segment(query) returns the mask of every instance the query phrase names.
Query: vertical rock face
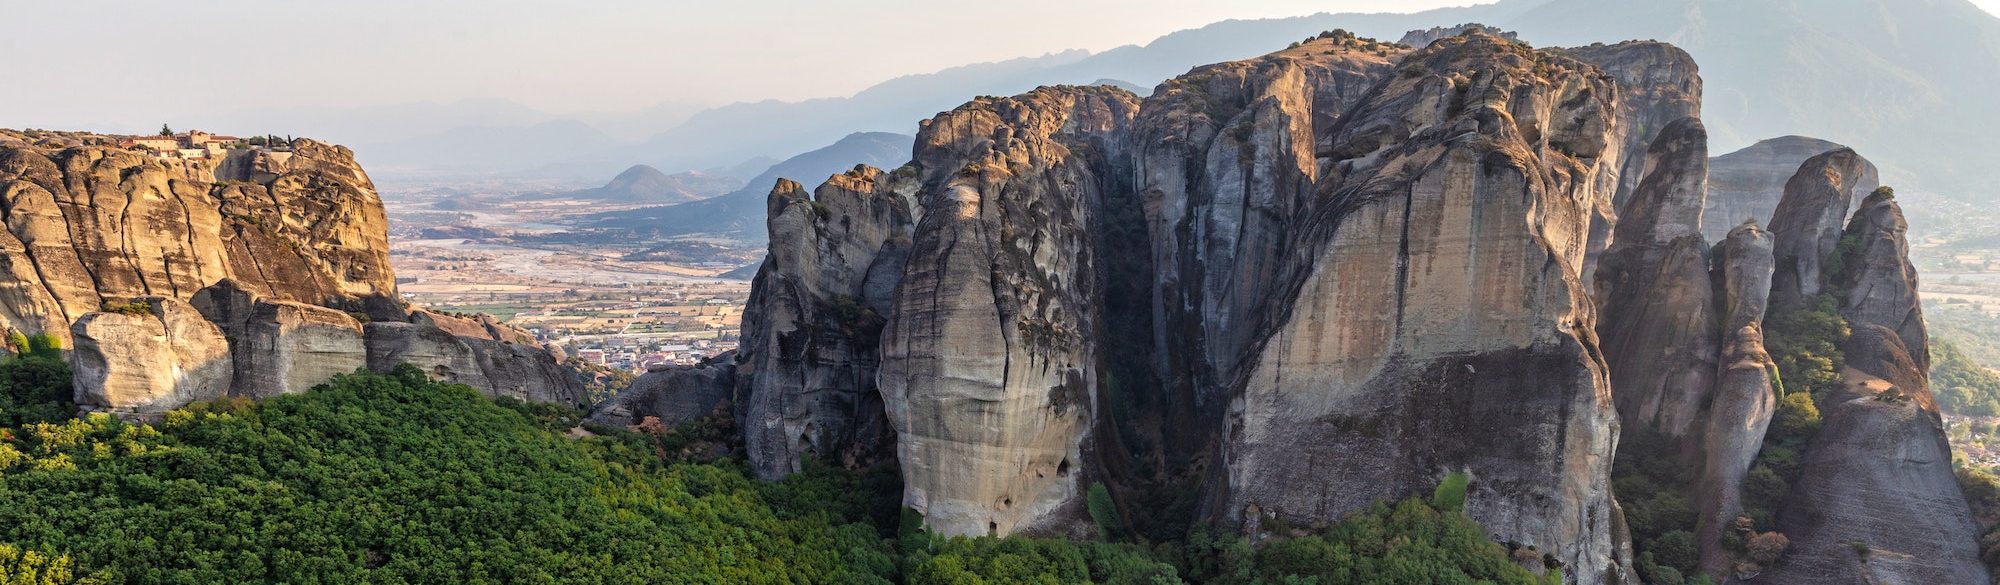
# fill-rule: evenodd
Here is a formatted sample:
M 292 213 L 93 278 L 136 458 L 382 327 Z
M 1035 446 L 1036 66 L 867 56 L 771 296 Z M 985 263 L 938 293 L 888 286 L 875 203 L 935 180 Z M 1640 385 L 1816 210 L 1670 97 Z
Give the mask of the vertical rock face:
M 236 394 L 259 398 L 304 391 L 337 375 L 355 372 L 368 364 L 362 324 L 346 313 L 303 303 L 266 300 L 239 288 L 234 280 L 226 280 L 196 293 L 191 303 L 231 341 Z
M 1762 327 L 1774 268 L 1772 237 L 1754 222 L 1746 222 L 1731 231 L 1726 239 L 1715 248 L 1713 263 L 1719 294 L 1722 336 L 1715 387 L 1702 438 L 1702 465 L 1695 496 L 1699 517 L 1697 523 L 1697 536 L 1703 568 L 1712 574 L 1728 575 L 1731 559 L 1721 540 L 1730 522 L 1742 511 L 1742 483 L 1760 448 L 1777 403 L 1776 366 L 1765 347 Z
M 1825 421 L 1807 451 L 1801 476 L 1779 518 L 1780 530 L 1792 536 L 1791 552 L 1758 581 L 1782 584 L 1827 583 L 1986 583 L 1989 577 L 1977 554 L 1980 530 L 1953 475 L 1950 450 L 1927 382 L 1927 338 L 1916 293 L 1917 278 L 1907 259 L 1906 224 L 1893 196 L 1885 190 L 1870 195 L 1843 234 L 1830 284 L 1854 333 L 1842 347 L 1847 359 L 1847 385 L 1820 398 Z
M 1774 212 L 1770 229 L 1775 238 L 1774 254 L 1776 261 L 1771 302 L 1774 309 L 1791 309 L 1803 306 L 1821 291 L 1825 281 L 1823 265 L 1834 253 L 1856 190 L 1867 175 L 1866 161 L 1850 149 L 1843 148 L 1808 159 L 1787 182 L 1783 198 Z
M 1380 81 L 1394 75 L 1393 63 L 1409 51 L 1384 45 L 1372 50 L 1347 38 L 1325 38 L 1257 59 L 1205 66 L 1162 84 L 1140 109 L 1133 133 L 1136 187 L 1142 199 L 1152 247 L 1154 327 L 1151 352 L 1168 392 L 1169 416 L 1183 431 L 1168 436 L 1196 444 L 1205 434 L 1199 430 L 1218 421 L 1238 359 L 1253 340 L 1257 312 L 1265 301 L 1289 243 L 1287 226 L 1310 201 L 1319 173 L 1316 151 L 1343 114 Z
M 1810 137 L 1789 136 L 1764 140 L 1744 149 L 1714 158 L 1710 162 L 1709 191 L 1702 229 L 1705 240 L 1712 242 L 1721 241 L 1736 226 L 1747 220 L 1769 221 L 1783 196 L 1787 179 L 1807 160 L 1844 147 L 1838 144 Z M 1852 192 L 1857 195 L 1868 193 L 1879 186 L 1879 176 L 1873 164 L 1864 161 L 1862 174 Z
M 888 455 L 887 424 L 876 382 L 881 331 L 908 253 L 913 220 L 909 200 L 893 190 L 891 174 L 864 165 L 828 179 L 810 198 L 797 182 L 780 181 L 769 197 L 769 253 L 755 280 L 744 326 L 743 363 L 734 370 L 746 422 L 744 441 L 752 467 L 761 477 L 775 478 L 797 470 L 802 457 L 825 454 L 857 462 Z M 901 172 L 905 190 L 914 190 L 914 170 Z
M 1612 140 L 1618 95 L 1612 80 L 1581 62 L 1476 34 L 1442 41 L 1404 60 L 1403 74 L 1383 82 L 1339 124 L 1324 151 L 1318 205 L 1301 215 L 1299 264 L 1278 281 L 1265 338 L 1244 376 L 1223 437 L 1224 473 L 1218 502 L 1229 518 L 1276 517 L 1300 523 L 1333 519 L 1373 501 L 1427 491 L 1448 472 L 1468 472 L 1474 480 L 1466 511 L 1499 538 L 1549 550 L 1581 583 L 1616 581 L 1609 472 L 1617 425 L 1604 364 L 1597 352 L 1591 304 L 1580 281 L 1599 176 L 1619 144 Z
M 421 310 L 413 311 L 408 322 L 373 322 L 364 327 L 369 369 L 384 373 L 405 362 L 425 370 L 433 379 L 469 385 L 489 396 L 518 398 L 525 401 L 575 404 L 583 398 L 583 386 L 553 358 L 552 353 L 525 333 L 492 321 L 489 316 L 460 317 Z
M 1677 439 L 1697 433 L 1715 384 L 1717 349 L 1706 243 L 1699 234 L 1707 171 L 1707 134 L 1698 119 L 1684 118 L 1666 126 L 1644 155 L 1640 168 L 1648 169 L 1616 226 L 1614 241 L 1597 267 L 1595 292 L 1602 301 L 1598 330 L 1625 432 L 1647 430 Z M 1688 446 L 1698 448 L 1698 438 Z
M 167 297 L 145 297 L 133 305 L 149 308 L 141 314 L 118 312 L 95 312 L 86 314 L 73 325 L 72 335 L 75 342 L 72 362 L 78 402 L 93 410 L 132 415 L 154 415 L 192 402 L 225 396 L 231 386 L 232 366 L 228 342 L 217 327 L 184 302 Z
M 1590 249 L 1585 265 L 1585 276 L 1593 274 L 1599 256 L 1615 239 L 1613 231 L 1649 170 L 1647 150 L 1669 125 L 1677 121 L 1700 117 L 1703 85 L 1697 64 L 1688 53 L 1669 44 L 1653 41 L 1630 41 L 1611 45 L 1599 44 L 1555 51 L 1596 66 L 1616 80 L 1619 91 L 1617 122 L 1612 128 L 1612 141 L 1622 147 L 1607 151 L 1606 170 L 1598 175 L 1600 183 L 1595 190 L 1600 198 L 1594 206 Z
M 1102 304 L 1090 231 L 1104 192 L 1122 188 L 1121 146 L 1139 104 L 1135 95 L 1113 88 L 1049 87 L 1013 98 L 977 100 L 922 124 L 915 151 L 924 209 L 882 341 L 880 388 L 893 427 L 905 482 L 905 504 L 924 514 L 931 528 L 944 534 L 969 535 L 1065 530 L 1081 518 L 1082 476 L 1087 469 L 1098 379 L 1099 320 L 1093 308 Z

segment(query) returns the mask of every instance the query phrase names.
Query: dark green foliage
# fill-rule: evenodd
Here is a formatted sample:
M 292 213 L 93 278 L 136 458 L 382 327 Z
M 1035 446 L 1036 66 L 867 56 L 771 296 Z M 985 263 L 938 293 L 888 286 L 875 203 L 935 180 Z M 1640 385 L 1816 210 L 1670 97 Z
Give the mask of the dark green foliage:
M 1056 584 L 1089 583 L 1128 585 L 1161 585 L 1182 583 L 1172 566 L 1152 559 L 1144 549 L 1131 545 L 1100 543 L 1076 543 L 1053 539 L 1009 538 L 970 538 L 959 537 L 939 542 L 934 552 L 918 552 L 908 560 L 907 583 L 914 585 Z
M 152 305 L 142 300 L 122 303 L 114 302 L 106 302 L 102 307 L 103 312 L 115 313 L 132 316 L 150 316 L 153 312 Z
M 1977 416 L 2000 416 L 2000 374 L 1973 361 L 1955 346 L 1948 343 L 1933 343 L 1930 375 L 1938 406 L 1944 413 Z
M 1100 537 L 1107 539 L 1125 533 L 1124 526 L 1117 508 L 1106 486 L 1101 483 L 1093 483 L 1087 492 L 1086 499 L 1087 510 L 1096 526 Z
M 1838 347 L 1851 333 L 1848 323 L 1839 313 L 1836 299 L 1828 293 L 1810 300 L 1810 306 L 1773 315 L 1767 321 L 1767 347 L 1777 364 L 1786 392 L 1813 392 L 1815 396 L 1838 387 L 1841 382 L 1840 371 L 1844 364 L 1844 355 Z
M 0 428 L 15 427 L 31 423 L 60 421 L 74 415 L 72 379 L 70 369 L 61 357 L 59 340 L 45 335 L 17 340 L 26 351 L 0 362 Z
M 731 465 L 663 463 L 650 448 L 633 448 L 627 437 L 570 439 L 545 429 L 567 418 L 538 407 L 503 407 L 462 386 L 435 383 L 406 367 L 393 375 L 345 375 L 311 392 L 254 403 L 222 400 L 170 413 L 159 427 L 128 425 L 100 415 L 59 424 L 30 424 L 0 446 L 0 525 L 10 527 L 3 537 L 24 548 L 66 554 L 83 566 L 109 570 L 126 583 L 531 583 L 744 582 L 884 583 L 894 577 L 893 551 L 874 526 L 860 520 L 836 493 L 862 491 L 811 473 L 796 481 L 761 485 Z

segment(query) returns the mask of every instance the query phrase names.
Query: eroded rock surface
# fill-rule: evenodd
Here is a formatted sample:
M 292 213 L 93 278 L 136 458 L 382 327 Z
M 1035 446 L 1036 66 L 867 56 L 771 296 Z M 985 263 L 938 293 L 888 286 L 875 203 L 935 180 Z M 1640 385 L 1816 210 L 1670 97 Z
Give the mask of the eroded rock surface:
M 1617 582 L 1609 473 L 1617 426 L 1606 369 L 1596 347 L 1591 305 L 1581 281 L 1597 188 L 1620 143 L 1613 139 L 1618 93 L 1611 78 L 1582 62 L 1479 34 L 1441 41 L 1404 60 L 1403 73 L 1383 83 L 1329 135 L 1316 194 L 1322 202 L 1301 215 L 1299 264 L 1281 276 L 1265 339 L 1241 386 L 1225 432 L 1222 511 L 1255 527 L 1259 515 L 1303 524 L 1333 519 L 1374 502 L 1427 491 L 1449 472 L 1466 472 L 1474 479 L 1466 511 L 1498 538 L 1546 550 L 1582 583 Z
M 1786 182 L 1806 160 L 1845 147 L 1823 140 L 1798 135 L 1763 140 L 1749 147 L 1714 158 L 1710 161 L 1709 192 L 1702 229 L 1706 241 L 1717 242 L 1725 238 L 1734 227 L 1749 219 L 1768 224 L 1784 194 Z M 1865 195 L 1879 186 L 1879 174 L 1873 165 L 1864 161 L 1862 175 L 1852 191 L 1856 196 Z
M 753 469 L 762 477 L 775 478 L 797 470 L 802 458 L 823 456 L 859 463 L 893 455 L 892 441 L 876 380 L 882 329 L 910 248 L 913 217 L 907 192 L 914 191 L 914 168 L 895 176 L 865 165 L 826 181 L 810 196 L 795 181 L 780 181 L 769 197 L 769 253 L 755 280 L 744 323 L 743 362 L 735 371 L 743 411 L 745 448 Z M 898 193 L 891 185 L 899 180 L 905 193 Z
M 1869 168 L 1864 160 L 1852 150 L 1842 148 L 1808 159 L 1787 182 L 1783 197 L 1775 211 L 1769 228 L 1775 239 L 1774 255 L 1776 262 L 1771 300 L 1772 310 L 1789 310 L 1805 306 L 1821 292 L 1826 280 L 1824 265 L 1833 255 L 1841 237 L 1844 224 L 1859 187 L 1866 179 Z
M 136 300 L 127 312 L 88 312 L 73 325 L 72 334 L 75 343 L 72 361 L 78 402 L 87 409 L 123 415 L 150 416 L 197 401 L 222 397 L 230 390 L 233 372 L 229 345 L 219 329 L 188 304 L 170 297 L 146 297 Z
M 595 408 L 590 417 L 591 422 L 610 425 L 628 426 L 641 424 L 648 417 L 656 418 L 669 427 L 711 416 L 731 414 L 732 393 L 737 384 L 736 352 L 723 352 L 696 366 L 672 366 L 651 370 L 634 380 L 628 388 Z
M 235 382 L 231 386 L 236 395 L 260 398 L 302 392 L 337 375 L 356 372 L 367 366 L 367 351 L 362 324 L 347 313 L 304 303 L 264 299 L 238 287 L 234 280 L 226 280 L 196 293 L 191 303 L 230 340 Z
M 1109 87 L 1047 87 L 1013 98 L 976 100 L 922 124 L 916 148 L 923 212 L 882 341 L 880 390 L 896 435 L 908 506 L 923 514 L 931 529 L 950 535 L 1007 534 L 1024 531 L 1064 531 L 1079 526 L 1098 382 L 1100 295 L 1090 231 L 1104 192 L 1123 188 L 1128 172 L 1117 162 L 1139 100 L 1129 92 Z
M 1681 48 L 1655 41 L 1629 41 L 1610 45 L 1601 44 L 1553 51 L 1593 64 L 1616 80 L 1619 93 L 1616 124 L 1611 125 L 1612 141 L 1622 146 L 1605 151 L 1604 172 L 1598 173 L 1599 184 L 1594 191 L 1600 199 L 1594 203 L 1591 241 L 1585 264 L 1586 286 L 1595 285 L 1587 276 L 1595 273 L 1598 258 L 1616 240 L 1615 227 L 1631 205 L 1634 194 L 1649 172 L 1647 151 L 1670 125 L 1682 119 L 1700 118 L 1703 84 L 1696 61 Z
M 1694 497 L 1699 514 L 1696 534 L 1703 568 L 1712 574 L 1729 575 L 1732 560 L 1721 539 L 1731 523 L 1742 511 L 1742 485 L 1759 451 L 1778 401 L 1776 365 L 1765 348 L 1762 323 L 1765 315 L 1774 267 L 1772 237 L 1754 222 L 1745 222 L 1731 232 L 1713 251 L 1714 279 L 1718 284 L 1722 336 L 1714 391 L 1702 435 L 1702 466 Z
M 1891 193 L 1880 190 L 1866 200 L 1843 236 L 1853 244 L 1841 246 L 1840 269 L 1829 282 L 1854 333 L 1841 347 L 1847 358 L 1846 385 L 1819 400 L 1825 420 L 1806 453 L 1802 474 L 1779 517 L 1779 529 L 1791 537 L 1791 551 L 1758 581 L 1778 584 L 1985 583 L 1990 579 L 1978 556 L 1979 528 L 1953 475 L 1950 451 L 1928 382 L 1928 341 L 1917 297 L 1917 278 L 1907 259 L 1906 223 Z

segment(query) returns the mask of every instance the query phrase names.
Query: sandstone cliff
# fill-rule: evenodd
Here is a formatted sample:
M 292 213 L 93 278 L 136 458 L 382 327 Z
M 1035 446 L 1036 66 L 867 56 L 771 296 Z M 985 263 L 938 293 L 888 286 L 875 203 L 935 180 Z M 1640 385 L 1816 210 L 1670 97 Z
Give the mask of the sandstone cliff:
M 1182 454 L 1203 445 L 1229 399 L 1226 389 L 1241 356 L 1254 339 L 1256 321 L 1291 242 L 1288 225 L 1310 204 L 1321 170 L 1317 155 L 1331 129 L 1379 82 L 1394 76 L 1394 63 L 1409 51 L 1384 45 L 1371 49 L 1356 39 L 1320 38 L 1262 58 L 1206 66 L 1164 83 L 1142 104 L 1132 133 L 1135 186 L 1142 203 L 1151 256 L 1143 259 L 1153 276 L 1146 310 L 1135 318 L 1151 320 L 1152 368 L 1164 386 L 1168 417 L 1177 430 L 1166 439 Z
M 1726 239 L 1715 247 L 1712 259 L 1721 337 L 1714 388 L 1700 437 L 1702 459 L 1694 496 L 1698 516 L 1696 532 L 1702 567 L 1712 574 L 1727 575 L 1733 558 L 1723 545 L 1723 535 L 1743 509 L 1743 482 L 1761 446 L 1777 404 L 1777 369 L 1764 344 L 1763 325 L 1774 266 L 1772 237 L 1754 222 L 1746 222 L 1731 231 Z
M 1596 348 L 1591 305 L 1581 281 L 1597 188 L 1621 144 L 1613 139 L 1619 96 L 1614 80 L 1582 62 L 1477 34 L 1443 41 L 1405 59 L 1398 77 L 1384 81 L 1328 135 L 1316 206 L 1299 215 L 1297 264 L 1281 272 L 1256 357 L 1241 377 L 1223 437 L 1224 468 L 1218 500 L 1223 513 L 1254 526 L 1262 516 L 1304 524 L 1338 517 L 1373 501 L 1425 491 L 1448 472 L 1467 472 L 1474 478 L 1466 510 L 1498 538 L 1547 551 L 1582 583 L 1623 580 L 1615 562 L 1609 472 L 1617 425 L 1604 364 Z
M 891 186 L 900 180 L 904 191 L 914 191 L 914 169 L 895 175 L 862 165 L 828 180 L 809 196 L 798 183 L 782 179 L 769 196 L 769 252 L 756 277 L 743 327 L 742 362 L 734 371 L 745 422 L 743 437 L 749 460 L 760 477 L 775 478 L 798 469 L 802 457 L 825 456 L 857 463 L 893 455 L 893 443 L 876 383 L 879 339 L 909 252 L 913 219 L 910 201 Z
M 977 100 L 922 124 L 914 156 L 920 172 L 922 215 L 882 341 L 880 388 L 894 430 L 905 483 L 905 504 L 925 515 L 930 528 L 951 535 L 1008 534 L 1020 531 L 1063 531 L 1080 518 L 1098 387 L 1100 293 L 1090 232 L 1104 193 L 1125 188 L 1121 144 L 1139 104 L 1131 93 L 1108 87 L 1051 87 L 1012 98 Z
M 1591 242 L 1585 264 L 1586 286 L 1595 284 L 1587 276 L 1593 273 L 1600 254 L 1615 241 L 1614 229 L 1649 170 L 1646 152 L 1670 123 L 1701 116 L 1702 82 L 1696 62 L 1682 49 L 1657 41 L 1629 41 L 1611 45 L 1599 44 L 1555 51 L 1593 65 L 1616 80 L 1619 93 L 1617 123 L 1611 126 L 1612 141 L 1622 146 L 1605 152 L 1605 172 L 1597 174 L 1600 182 L 1595 191 L 1600 199 L 1594 203 Z
M 1986 583 L 1990 579 L 1977 554 L 1980 530 L 1952 473 L 1951 452 L 1928 384 L 1928 340 L 1917 296 L 1917 276 L 1907 257 L 1906 222 L 1891 192 L 1880 189 L 1864 201 L 1827 262 L 1835 267 L 1827 281 L 1854 333 L 1842 347 L 1847 359 L 1846 386 L 1818 398 L 1826 420 L 1806 453 L 1802 475 L 1779 518 L 1780 529 L 1792 537 L 1791 553 L 1757 581 L 1783 584 L 1826 583 Z
M 1718 340 L 1715 332 L 1707 245 L 1699 235 L 1707 171 L 1707 133 L 1697 118 L 1685 118 L 1668 125 L 1643 156 L 1630 157 L 1642 161 L 1639 168 L 1652 170 L 1642 180 L 1617 223 L 1613 242 L 1594 272 L 1602 310 L 1597 326 L 1625 432 L 1651 431 L 1676 440 L 1698 432 L 1715 383 Z
M 366 356 L 392 350 L 364 345 L 362 322 L 401 323 L 412 317 L 397 295 L 388 259 L 386 214 L 370 180 L 347 148 L 301 139 L 280 150 L 233 150 L 209 160 L 164 159 L 99 144 L 52 149 L 18 144 L 0 148 L 0 269 L 10 276 L 0 288 L 0 316 L 10 330 L 74 338 L 79 405 L 141 416 L 221 395 L 265 396 L 298 391 L 369 363 Z M 478 346 L 470 360 L 499 375 L 481 377 L 479 387 L 491 394 L 573 402 L 581 393 L 567 374 L 557 375 L 549 352 L 517 332 L 504 336 L 493 329 L 460 342 Z M 162 327 L 188 332 L 203 328 L 175 321 L 188 315 L 204 318 L 228 341 L 224 352 L 195 364 L 148 341 Z M 130 374 L 140 367 L 227 371 L 221 381 L 183 377 L 176 384 Z M 157 319 L 139 318 L 136 301 L 152 306 Z
M 1774 252 L 1776 266 L 1770 302 L 1774 310 L 1787 310 L 1802 307 L 1821 292 L 1826 280 L 1824 265 L 1833 256 L 1857 190 L 1867 176 L 1866 161 L 1850 149 L 1842 148 L 1808 159 L 1786 183 L 1783 197 L 1774 212 L 1769 228 L 1775 237 Z
M 1788 136 L 1761 141 L 1749 147 L 1714 158 L 1710 161 L 1709 192 L 1702 229 L 1705 240 L 1712 242 L 1721 241 L 1736 226 L 1749 219 L 1768 224 L 1784 192 L 1787 180 L 1806 160 L 1844 147 L 1834 143 L 1809 137 Z M 1864 161 L 1862 174 L 1852 191 L 1855 196 L 1864 195 L 1879 186 L 1879 174 L 1872 163 Z

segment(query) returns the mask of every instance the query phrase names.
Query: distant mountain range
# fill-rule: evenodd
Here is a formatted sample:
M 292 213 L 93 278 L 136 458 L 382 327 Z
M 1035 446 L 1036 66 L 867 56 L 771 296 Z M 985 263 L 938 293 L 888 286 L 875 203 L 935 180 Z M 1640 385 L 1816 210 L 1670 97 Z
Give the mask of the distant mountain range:
M 794 157 L 772 166 L 731 193 L 682 204 L 604 213 L 586 216 L 576 224 L 581 234 L 612 232 L 624 239 L 649 239 L 700 234 L 709 234 L 740 240 L 761 240 L 765 238 L 766 198 L 779 178 L 799 178 L 813 184 L 860 164 L 891 169 L 909 160 L 914 142 L 913 136 L 888 133 L 857 133 L 845 137 L 829 146 Z
M 672 204 L 700 200 L 728 192 L 742 186 L 743 179 L 735 176 L 719 175 L 696 171 L 690 171 L 669 175 L 649 165 L 636 165 L 622 172 L 602 187 L 566 193 L 539 194 L 523 196 L 524 199 L 547 199 L 563 197 L 613 203 L 633 203 Z
M 2000 87 L 2000 20 L 1964 0 L 1504 0 L 1494 4 L 1403 14 L 1322 14 L 1293 18 L 1225 21 L 1098 53 L 1071 51 L 895 78 L 848 97 L 789 102 L 768 101 L 707 108 L 675 103 L 628 115 L 555 116 L 497 100 L 324 112 L 293 112 L 262 127 L 299 127 L 355 145 L 378 175 L 504 171 L 540 176 L 601 179 L 637 163 L 670 170 L 710 168 L 760 156 L 786 157 L 825 145 L 855 132 L 912 132 L 916 122 L 982 94 L 1011 95 L 1042 85 L 1111 83 L 1143 88 L 1202 64 L 1252 57 L 1325 30 L 1339 28 L 1390 41 L 1411 30 L 1476 21 L 1514 31 L 1536 46 L 1569 46 L 1634 39 L 1660 39 L 1684 47 L 1700 62 L 1707 85 L 1706 117 L 1717 151 L 1724 152 L 1780 135 L 1811 135 L 1854 146 L 1882 165 L 1885 182 L 1966 197 L 1985 197 L 1982 170 L 2000 163 L 2000 144 L 1983 135 L 2000 127 L 2000 110 L 1987 105 Z M 345 120 L 337 133 L 309 130 Z

